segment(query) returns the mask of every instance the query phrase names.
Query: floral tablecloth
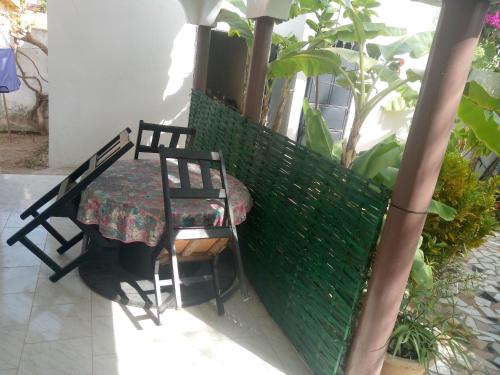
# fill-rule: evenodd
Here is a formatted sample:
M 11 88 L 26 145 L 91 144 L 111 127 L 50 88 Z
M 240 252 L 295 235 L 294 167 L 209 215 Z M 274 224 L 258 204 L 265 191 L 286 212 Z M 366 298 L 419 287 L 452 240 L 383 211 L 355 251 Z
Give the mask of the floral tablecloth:
M 142 242 L 150 246 L 155 246 L 159 242 L 165 226 L 165 221 L 160 164 L 159 159 L 147 159 L 143 160 L 130 160 L 118 161 L 88 186 L 82 196 L 77 219 L 84 224 L 98 225 L 99 231 L 104 237 L 119 240 L 126 243 L 135 242 Z M 172 200 L 172 208 L 175 226 L 195 226 L 218 225 L 224 210 L 222 203 L 218 200 L 182 199 Z M 233 210 L 233 219 L 236 225 L 244 221 L 247 213 L 252 208 L 252 199 L 246 187 L 234 177 L 228 175 L 228 183 L 229 197 Z M 189 164 L 190 182 L 193 187 L 202 187 L 201 174 L 198 166 L 194 164 Z M 170 186 L 179 186 L 178 169 L 174 160 L 168 160 Z M 220 175 L 212 169 L 214 188 L 220 187 Z

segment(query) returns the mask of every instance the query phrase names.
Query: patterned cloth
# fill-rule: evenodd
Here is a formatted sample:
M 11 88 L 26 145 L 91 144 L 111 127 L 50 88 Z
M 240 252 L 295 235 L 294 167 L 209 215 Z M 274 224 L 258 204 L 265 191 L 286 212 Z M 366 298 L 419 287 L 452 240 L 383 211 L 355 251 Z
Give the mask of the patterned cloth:
M 118 161 L 89 185 L 82 195 L 77 219 L 84 224 L 98 225 L 100 233 L 107 238 L 119 240 L 126 243 L 135 242 L 142 242 L 150 246 L 155 246 L 160 241 L 165 225 L 165 221 L 160 164 L 158 159 L 149 159 L 145 160 L 134 160 Z M 172 203 L 174 226 L 196 226 L 219 225 L 224 209 L 222 202 L 218 200 L 180 199 L 174 199 Z M 233 209 L 233 219 L 236 225 L 244 221 L 247 213 L 252 208 L 252 199 L 246 187 L 234 177 L 228 175 L 229 198 Z M 189 164 L 191 187 L 202 188 L 202 181 L 199 165 Z M 169 180 L 171 187 L 179 186 L 178 169 L 176 162 L 168 159 Z M 220 188 L 220 177 L 218 172 L 212 170 L 214 188 Z

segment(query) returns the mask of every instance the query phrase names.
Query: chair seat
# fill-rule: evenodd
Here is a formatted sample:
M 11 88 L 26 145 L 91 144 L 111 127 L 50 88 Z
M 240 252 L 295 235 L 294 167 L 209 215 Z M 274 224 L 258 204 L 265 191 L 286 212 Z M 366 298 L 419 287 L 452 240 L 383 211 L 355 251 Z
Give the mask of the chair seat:
M 176 240 L 175 245 L 179 263 L 180 262 L 201 261 L 209 260 L 222 251 L 228 246 L 229 238 L 224 238 L 199 239 L 185 240 Z M 169 263 L 169 253 L 167 249 L 163 249 L 160 255 L 160 263 L 163 264 Z

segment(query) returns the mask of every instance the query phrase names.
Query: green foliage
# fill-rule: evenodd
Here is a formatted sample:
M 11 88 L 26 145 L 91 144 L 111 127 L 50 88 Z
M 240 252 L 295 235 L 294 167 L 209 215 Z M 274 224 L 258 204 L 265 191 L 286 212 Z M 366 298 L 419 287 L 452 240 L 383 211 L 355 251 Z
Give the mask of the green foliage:
M 473 68 L 478 69 L 486 70 L 494 72 L 500 72 L 500 31 L 492 25 L 487 22 L 485 22 L 479 41 L 478 45 L 475 51 L 473 62 Z M 489 10 L 488 14 L 494 14 L 500 10 L 500 4 L 496 1 L 492 1 Z
M 395 57 L 407 55 L 413 58 L 419 58 L 424 56 L 429 53 L 433 38 L 433 32 L 422 32 L 412 35 L 406 36 L 394 42 L 384 46 L 379 46 L 383 57 L 387 60 L 393 59 Z
M 452 290 L 456 293 L 462 293 L 469 292 L 478 278 L 475 274 L 467 274 L 458 264 L 453 264 L 435 274 L 434 282 L 430 288 L 422 289 L 411 278 L 403 299 L 397 321 L 389 342 L 388 352 L 393 355 L 407 359 L 415 360 L 427 368 L 432 361 L 439 359 L 447 363 L 460 358 L 467 358 L 467 346 L 471 337 L 470 331 L 459 322 L 454 302 Z M 447 347 L 448 353 L 444 351 L 441 346 Z M 443 299 L 447 301 L 446 307 L 442 303 Z
M 467 250 L 481 245 L 484 241 L 484 237 L 491 233 L 498 224 L 495 217 L 495 198 L 500 182 L 500 177 L 494 177 L 486 181 L 479 181 L 477 176 L 471 169 L 468 161 L 461 156 L 458 151 L 448 151 L 445 157 L 435 192 L 433 198 L 455 208 L 456 212 L 454 220 L 450 221 L 444 221 L 435 216 L 428 216 L 424 229 L 424 242 L 423 249 L 426 257 L 436 262 L 441 263 L 465 254 Z
M 332 139 L 331 134 L 320 111 L 312 108 L 306 98 L 305 98 L 303 103 L 304 119 L 308 125 L 306 128 L 307 136 L 307 142 L 306 146 L 311 150 L 319 154 L 328 159 L 339 161 L 342 150 L 340 142 L 334 143 Z
M 355 153 L 355 149 L 361 127 L 369 114 L 383 98 L 395 90 L 400 90 L 416 96 L 416 92 L 406 84 L 421 79 L 420 73 L 409 70 L 404 74 L 400 74 L 401 56 L 421 57 L 428 52 L 433 33 L 427 32 L 407 37 L 405 29 L 388 26 L 384 23 L 372 22 L 371 18 L 376 14 L 376 8 L 381 4 L 374 0 L 354 0 L 350 1 L 338 0 L 294 0 L 290 12 L 290 19 L 302 14 L 308 14 L 307 24 L 315 33 L 306 43 L 289 37 L 273 36 L 273 43 L 280 46 L 278 57 L 268 66 L 268 80 L 289 79 L 300 72 L 311 78 L 324 74 L 338 75 L 337 83 L 351 90 L 355 104 L 354 125 L 351 130 L 349 142 L 342 149 L 341 163 L 350 168 Z M 253 44 L 253 25 L 236 14 L 223 9 L 218 21 L 230 24 L 230 35 L 237 35 L 245 38 L 249 47 Z M 387 45 L 379 45 L 373 41 L 380 36 L 403 37 Z M 332 47 L 339 41 L 350 42 L 357 46 L 356 50 Z M 347 61 L 359 68 L 349 71 L 344 68 Z M 376 88 L 378 82 L 386 82 L 386 87 L 380 90 Z M 233 4 L 242 8 L 240 0 L 231 0 Z M 307 142 L 314 149 L 321 149 L 322 145 L 316 146 L 311 142 Z
M 243 18 L 239 15 L 226 9 L 222 9 L 219 14 L 217 18 L 216 22 L 220 22 L 227 23 L 230 28 L 228 34 L 230 36 L 236 36 L 244 38 L 246 42 L 249 49 L 250 50 L 252 46 L 253 42 L 254 29 L 253 25 L 250 21 Z
M 488 149 L 500 156 L 500 98 L 490 95 L 477 81 L 470 81 L 467 84 L 459 106 L 457 115 L 460 120 L 472 130 L 476 138 L 482 142 Z
M 399 168 L 402 153 L 404 147 L 397 141 L 395 136 L 393 135 L 378 143 L 370 149 L 359 154 L 354 161 L 352 166 L 352 170 L 357 173 L 368 178 L 377 179 L 377 176 L 388 167 Z M 389 181 L 379 181 L 378 182 L 384 183 L 384 182 L 392 188 L 393 183 L 386 183 Z
M 431 291 L 433 287 L 433 274 L 432 267 L 426 263 L 424 254 L 420 247 L 421 247 L 423 240 L 422 235 L 419 239 L 419 243 L 417 247 L 410 274 L 410 278 L 412 282 L 415 286 L 416 290 L 423 291 Z
M 307 133 L 307 147 L 313 151 L 316 152 L 326 158 L 331 159 L 335 158 L 334 145 L 331 135 L 320 111 L 312 108 L 311 107 L 306 97 L 303 102 L 304 118 L 308 125 L 306 129 Z
M 270 64 L 268 76 L 272 79 L 275 78 L 292 78 L 297 72 L 302 72 L 308 77 L 316 76 L 327 73 L 334 74 L 340 74 L 338 68 L 342 62 L 339 55 L 328 49 L 318 49 L 316 50 L 297 51 L 287 54 L 281 58 L 277 59 Z
M 397 141 L 396 137 L 392 135 L 375 145 L 369 150 L 360 153 L 354 160 L 352 166 L 353 171 L 365 177 L 370 178 L 381 184 L 385 185 L 391 189 L 394 187 L 398 173 L 404 148 L 402 144 Z M 432 200 L 428 210 L 429 214 L 435 214 L 445 221 L 450 221 L 454 219 L 456 213 L 454 208 L 436 200 Z
M 419 72 L 407 71 L 405 77 L 399 77 L 399 55 L 422 56 L 429 49 L 432 33 L 421 33 L 414 36 L 406 36 L 406 30 L 371 21 L 371 17 L 376 14 L 375 10 L 379 3 L 373 0 L 356 0 L 351 2 L 318 0 L 295 0 L 292 5 L 290 13 L 291 18 L 304 14 L 313 15 L 306 21 L 315 34 L 305 43 L 274 35 L 273 42 L 281 46 L 279 56 L 269 66 L 268 79 L 290 79 L 300 71 L 310 78 L 324 74 L 331 74 L 341 77 L 336 81 L 352 91 L 355 104 L 355 124 L 358 124 L 351 133 L 356 140 L 361 126 L 368 115 L 382 99 L 395 90 L 406 87 L 406 91 L 415 94 L 405 83 L 421 79 Z M 230 34 L 244 37 L 250 47 L 253 33 L 252 25 L 242 20 L 234 13 L 222 11 L 218 21 L 227 22 L 231 27 Z M 368 42 L 380 36 L 401 36 L 404 38 L 385 46 Z M 339 40 L 346 42 L 352 42 L 359 46 L 357 51 L 332 47 Z M 360 67 L 352 71 L 346 71 L 344 67 L 345 61 Z M 387 87 L 379 91 L 374 88 L 378 81 L 385 82 Z M 322 149 L 322 145 L 315 146 L 312 140 L 307 143 L 314 149 Z M 352 160 L 347 161 L 342 157 L 343 164 L 349 167 Z M 347 22 L 339 23 L 340 13 Z M 348 147 L 355 147 L 355 142 L 349 142 Z M 310 126 L 317 127 L 317 121 Z M 309 126 L 306 118 L 306 127 Z M 347 148 L 343 148 L 344 154 Z

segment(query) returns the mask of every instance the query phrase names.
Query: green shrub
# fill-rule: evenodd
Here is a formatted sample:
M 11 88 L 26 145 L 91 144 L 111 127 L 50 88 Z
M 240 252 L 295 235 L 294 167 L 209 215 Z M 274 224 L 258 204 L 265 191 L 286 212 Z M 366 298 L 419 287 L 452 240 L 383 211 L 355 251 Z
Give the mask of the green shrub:
M 454 221 L 445 221 L 434 215 L 428 215 L 424 230 L 424 242 L 423 249 L 426 256 L 429 260 L 441 263 L 465 254 L 467 250 L 480 246 L 485 240 L 485 236 L 491 233 L 498 225 L 495 213 L 495 197 L 500 181 L 500 176 L 491 178 L 487 181 L 479 181 L 478 177 L 471 169 L 468 161 L 455 151 L 451 151 L 446 154 L 437 185 L 433 198 L 456 209 L 457 213 Z

